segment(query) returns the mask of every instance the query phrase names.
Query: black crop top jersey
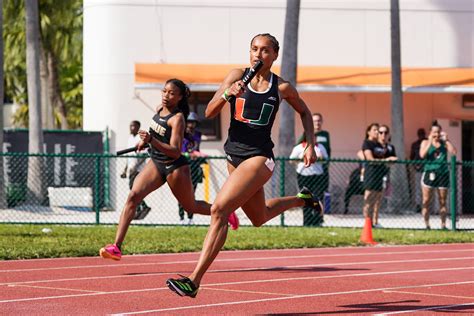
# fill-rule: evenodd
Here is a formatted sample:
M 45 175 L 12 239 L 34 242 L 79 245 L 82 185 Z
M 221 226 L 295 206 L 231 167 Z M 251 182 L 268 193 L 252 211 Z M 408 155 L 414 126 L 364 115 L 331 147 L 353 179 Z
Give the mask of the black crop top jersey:
M 228 132 L 228 138 L 224 146 L 224 150 L 228 154 L 240 156 L 264 155 L 266 156 L 272 153 L 272 149 L 274 145 L 271 139 L 271 131 L 280 102 L 280 97 L 278 89 L 278 76 L 271 72 L 271 75 L 268 90 L 261 92 L 254 91 L 249 84 L 243 95 L 231 102 L 231 120 Z M 248 68 L 245 70 L 244 77 L 249 70 Z
M 389 144 L 385 147 L 380 143 L 376 141 L 364 140 L 362 147 L 362 150 L 369 150 L 372 152 L 373 158 L 378 159 L 382 159 L 390 157 L 396 157 L 395 147 L 393 145 Z
M 169 144 L 171 139 L 172 129 L 168 124 L 168 120 L 178 113 L 178 112 L 171 113 L 166 116 L 162 117 L 160 115 L 161 109 L 154 115 L 150 124 L 149 132 L 151 136 L 164 143 Z M 159 150 L 152 146 L 150 146 L 150 155 L 152 159 L 161 162 L 168 162 L 177 160 L 166 155 Z

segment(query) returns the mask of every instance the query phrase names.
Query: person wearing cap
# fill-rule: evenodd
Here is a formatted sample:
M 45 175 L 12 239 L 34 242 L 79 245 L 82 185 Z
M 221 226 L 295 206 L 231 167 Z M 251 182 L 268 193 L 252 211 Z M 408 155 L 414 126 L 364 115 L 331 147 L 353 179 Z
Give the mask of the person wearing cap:
M 186 128 L 182 146 L 182 153 L 189 160 L 191 175 L 194 193 L 195 192 L 198 184 L 203 182 L 204 175 L 201 164 L 207 163 L 205 158 L 200 152 L 200 145 L 202 137 L 202 133 L 197 129 L 200 119 L 196 112 L 190 112 L 187 118 Z M 190 225 L 194 224 L 193 217 L 193 213 L 187 211 L 187 221 L 185 221 L 185 209 L 179 204 L 179 215 L 181 224 L 186 225 Z M 229 223 L 232 229 L 236 230 L 239 225 L 239 221 L 234 211 L 229 217 Z
M 202 183 L 203 179 L 203 171 L 200 165 L 207 162 L 199 153 L 202 134 L 197 128 L 199 121 L 198 115 L 194 112 L 190 112 L 187 118 L 185 134 L 183 139 L 182 150 L 183 155 L 189 160 L 193 190 L 195 193 L 198 183 Z M 187 222 L 185 222 L 185 210 L 180 203 L 179 206 L 179 215 L 181 224 L 186 225 L 190 225 L 194 224 L 193 219 L 193 213 L 187 211 Z

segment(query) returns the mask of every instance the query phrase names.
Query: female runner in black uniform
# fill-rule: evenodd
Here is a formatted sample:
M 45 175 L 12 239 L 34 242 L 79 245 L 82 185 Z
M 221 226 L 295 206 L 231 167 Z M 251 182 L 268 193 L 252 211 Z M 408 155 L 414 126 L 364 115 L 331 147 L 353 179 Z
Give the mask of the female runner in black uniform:
M 210 204 L 203 201 L 195 201 L 189 166 L 186 158 L 180 154 L 186 124 L 185 119 L 189 113 L 188 99 L 190 92 L 188 88 L 181 80 L 171 79 L 166 82 L 162 92 L 162 106 L 152 118 L 149 131 L 139 130 L 141 141 L 137 147 L 140 151 L 146 144 L 150 144 L 150 159 L 143 170 L 137 177 L 129 194 L 120 218 L 114 244 L 108 245 L 100 249 L 100 257 L 117 260 L 121 259 L 121 247 L 129 226 L 134 216 L 137 205 L 150 193 L 157 189 L 167 182 L 173 194 L 181 205 L 190 212 L 201 214 L 210 215 Z
M 307 141 L 307 147 L 303 157 L 306 167 L 315 162 L 316 156 L 314 149 L 314 131 L 311 113 L 293 85 L 271 72 L 270 68 L 278 56 L 279 46 L 278 42 L 271 34 L 259 34 L 252 39 L 250 47 L 250 61 L 253 66 L 260 59 L 264 65 L 245 89 L 242 79 L 249 69 L 233 69 L 226 77 L 206 109 L 206 117 L 211 118 L 217 116 L 224 106 L 230 101 L 231 119 L 228 137 L 224 147 L 227 156 L 229 176 L 217 196 L 211 208 L 211 222 L 197 266 L 191 276 L 177 279 L 169 279 L 166 284 L 179 295 L 196 296 L 202 277 L 225 243 L 228 229 L 227 224 L 227 217 L 240 206 L 255 226 L 260 226 L 289 208 L 307 206 L 319 209 L 320 203 L 306 190 L 301 191 L 298 195 L 265 200 L 264 184 L 271 178 L 275 164 L 272 149 L 271 130 L 281 100 L 286 100 L 301 117 Z

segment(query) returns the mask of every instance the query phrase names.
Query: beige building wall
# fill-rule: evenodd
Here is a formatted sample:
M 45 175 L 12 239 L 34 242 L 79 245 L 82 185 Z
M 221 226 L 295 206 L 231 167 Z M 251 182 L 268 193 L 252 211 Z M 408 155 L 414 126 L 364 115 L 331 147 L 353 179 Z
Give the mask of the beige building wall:
M 357 150 L 361 147 L 364 137 L 365 129 L 370 123 L 375 122 L 391 126 L 391 115 L 390 94 L 386 93 L 302 93 L 303 98 L 312 112 L 321 112 L 324 117 L 324 129 L 330 131 L 333 157 L 348 158 L 354 158 Z M 411 143 L 416 140 L 416 129 L 423 127 L 428 131 L 434 119 L 443 119 L 459 123 L 463 120 L 474 120 L 474 110 L 462 107 L 461 94 L 438 94 L 404 93 L 405 152 L 409 155 Z M 449 135 L 460 151 L 460 127 L 458 135 Z M 296 124 L 296 135 L 302 134 L 302 124 L 297 117 Z M 443 126 L 445 130 L 449 126 Z
M 361 147 L 364 136 L 365 128 L 374 121 L 391 127 L 391 101 L 389 93 L 340 93 L 306 92 L 300 94 L 312 112 L 321 112 L 324 117 L 324 128 L 331 133 L 332 156 L 339 158 L 354 158 L 357 150 Z M 423 127 L 428 131 L 433 120 L 446 120 L 452 124 L 459 123 L 459 128 L 451 131 L 450 137 L 461 154 L 461 134 L 460 121 L 474 121 L 474 109 L 462 108 L 462 95 L 449 93 L 434 94 L 428 93 L 404 93 L 405 152 L 409 156 L 411 143 L 416 140 L 417 129 Z M 221 133 L 222 137 L 221 141 L 204 142 L 201 148 L 208 153 L 217 155 L 222 154 L 223 143 L 225 142 L 230 121 L 230 109 L 226 106 L 221 113 Z M 135 97 L 135 102 L 140 102 L 145 111 L 151 114 L 152 112 L 147 106 L 154 108 L 159 104 L 160 92 L 156 90 L 145 90 L 140 92 L 139 98 Z M 275 153 L 278 154 L 279 113 L 274 123 L 272 135 L 275 146 Z M 295 139 L 303 132 L 301 120 L 295 111 Z M 445 122 L 442 126 L 446 130 L 450 127 Z M 145 120 L 141 123 L 149 123 Z
M 84 92 L 84 130 L 110 130 L 111 151 L 124 148 L 127 144 L 129 121 L 136 118 L 146 126 L 160 100 L 160 90 L 136 90 L 134 79 L 135 63 L 203 64 L 245 64 L 249 62 L 248 47 L 250 39 L 255 34 L 269 32 L 278 38 L 283 48 L 283 41 L 286 0 L 84 0 L 84 66 L 83 70 Z M 298 57 L 298 65 L 333 66 L 390 67 L 390 0 L 301 0 Z M 402 67 L 450 68 L 474 66 L 474 0 L 400 0 Z M 340 93 L 304 93 L 303 96 L 312 110 L 322 112 L 325 117 L 325 128 L 331 131 L 334 157 L 352 157 L 363 141 L 365 125 L 374 121 L 390 124 L 390 94 Z M 474 119 L 472 112 L 460 109 L 460 96 L 439 94 L 411 94 L 405 96 L 406 145 L 415 139 L 415 130 L 421 126 L 428 128 L 433 118 Z M 203 152 L 221 155 L 229 124 L 229 111 L 227 107 L 221 114 L 222 140 L 218 142 L 206 142 L 202 144 Z M 165 186 L 154 193 L 157 201 L 169 198 L 169 189 Z M 112 204 L 117 209 L 121 208 L 126 196 L 112 195 Z M 111 166 L 111 172 L 118 181 L 122 165 Z M 273 131 L 274 143 L 278 142 L 278 118 Z M 302 127 L 297 118 L 295 134 L 301 134 Z M 339 179 L 347 179 L 346 175 L 340 175 Z M 215 190 L 222 184 L 217 183 Z
M 129 119 L 148 120 L 151 113 L 149 105 L 153 108 L 160 102 L 159 91 L 137 91 L 134 86 L 134 63 L 219 64 L 246 64 L 249 60 L 247 47 L 252 36 L 258 33 L 270 32 L 278 38 L 282 48 L 286 0 L 84 0 L 84 130 L 104 130 L 107 126 L 111 132 L 111 151 L 126 147 Z M 390 1 L 374 0 L 302 0 L 301 4 L 298 51 L 298 65 L 335 66 L 389 67 L 390 63 Z M 474 67 L 474 0 L 400 0 L 402 63 L 404 67 Z M 310 97 L 310 104 L 328 113 L 327 128 L 331 123 L 333 105 L 345 106 L 350 116 L 341 115 L 337 121 L 345 121 L 357 117 L 365 118 L 353 127 L 362 131 L 367 122 L 387 117 L 390 111 L 386 106 L 378 110 L 379 104 L 390 103 L 388 96 L 383 94 L 349 96 L 345 94 L 315 94 Z M 224 110 L 222 123 L 224 136 L 228 125 L 228 113 Z M 353 148 L 340 149 L 335 154 L 349 155 Z M 205 143 L 208 148 L 222 148 L 222 143 Z M 363 113 L 354 112 L 364 103 Z M 451 115 L 449 111 L 444 111 L 441 115 Z M 427 96 L 417 96 L 423 99 Z

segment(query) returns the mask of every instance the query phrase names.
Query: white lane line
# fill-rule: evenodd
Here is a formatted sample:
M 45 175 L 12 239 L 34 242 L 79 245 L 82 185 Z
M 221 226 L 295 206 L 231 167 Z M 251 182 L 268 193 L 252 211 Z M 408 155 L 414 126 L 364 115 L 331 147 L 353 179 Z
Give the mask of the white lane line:
M 276 296 L 288 296 L 292 297 L 296 295 L 294 294 L 279 293 L 267 292 L 254 291 L 240 290 L 225 289 L 219 288 L 214 288 L 206 286 L 204 288 L 204 286 L 199 289 L 212 290 L 220 292 L 230 292 L 241 293 L 260 294 Z
M 460 268 L 427 269 L 413 270 L 402 270 L 381 272 L 369 273 L 362 273 L 341 275 L 323 276 L 306 277 L 290 278 L 270 279 L 254 280 L 206 284 L 202 286 L 222 286 L 233 285 L 250 284 L 276 282 L 287 282 L 305 280 L 330 279 L 350 277 L 359 277 L 402 274 L 417 273 L 425 273 L 445 271 L 452 271 L 473 270 L 474 267 L 462 267 Z M 101 295 L 106 295 L 130 293 L 153 291 L 169 290 L 167 286 L 160 288 L 153 288 L 133 290 L 113 291 L 109 292 L 99 293 L 53 296 L 42 297 L 24 298 L 18 299 L 0 300 L 0 303 L 7 303 L 28 301 L 32 301 L 54 299 L 77 297 Z M 474 283 L 474 281 L 468 281 L 464 282 L 459 282 L 459 284 L 463 284 Z
M 208 270 L 208 273 L 233 272 L 231 273 L 250 271 L 263 271 L 277 268 L 281 269 L 304 268 L 314 268 L 330 266 L 332 267 L 341 266 L 385 264 L 407 263 L 428 262 L 448 261 L 469 260 L 473 260 L 474 257 L 459 257 L 455 258 L 445 258 L 423 259 L 402 260 L 380 261 L 352 262 L 330 263 L 302 265 L 280 266 L 276 267 L 274 266 L 231 269 L 220 269 Z M 94 280 L 102 279 L 125 278 L 142 277 L 157 276 L 175 274 L 175 272 L 161 272 L 159 273 L 149 273 L 126 275 L 99 276 L 95 277 L 70 278 L 64 279 L 59 279 L 37 280 L 30 281 L 10 282 L 0 283 L 0 285 L 27 284 L 60 282 L 71 281 Z
M 125 312 L 114 314 L 112 315 L 131 315 L 151 313 L 167 312 L 172 311 L 192 309 L 211 307 L 220 306 L 245 304 L 266 302 L 273 301 L 279 301 L 297 299 L 339 295 L 354 294 L 376 292 L 381 291 L 401 289 L 410 288 L 418 288 L 440 286 L 448 286 L 453 285 L 464 284 L 467 282 L 452 282 L 454 283 L 434 284 L 428 284 L 413 286 L 405 286 L 359 290 L 344 291 L 338 292 L 325 293 L 311 294 L 297 295 L 290 297 L 283 297 L 262 299 L 241 301 L 226 302 L 210 304 L 196 305 L 186 306 L 180 307 L 149 310 L 130 312 Z
M 391 315 L 398 314 L 409 313 L 421 311 L 432 310 L 447 309 L 456 307 L 469 306 L 474 305 L 474 302 L 470 302 L 472 303 L 457 304 L 451 305 L 437 306 L 408 310 L 392 312 L 391 312 L 376 314 L 373 315 L 377 316 Z
M 463 299 L 474 300 L 474 297 L 459 296 L 455 295 L 438 294 L 426 293 L 416 292 L 398 291 L 385 291 L 383 292 L 390 293 L 395 293 L 408 294 L 415 295 L 434 296 L 439 297 L 458 298 Z
M 52 287 L 41 286 L 25 285 L 9 285 L 9 287 L 20 287 L 33 288 L 44 289 L 59 290 L 74 291 L 78 292 L 97 293 L 104 293 L 106 292 L 100 291 L 85 290 L 79 289 L 64 288 Z
M 0 283 L 0 286 L 8 286 L 15 285 L 44 283 L 67 282 L 73 281 L 96 280 L 100 280 L 104 279 L 108 280 L 112 279 L 133 278 L 156 276 L 176 274 L 177 273 L 171 272 L 148 273 L 144 272 L 143 274 L 130 274 L 122 275 L 100 276 L 82 277 L 78 278 L 74 278 L 52 279 L 48 279 L 28 281 L 12 282 Z M 210 270 L 207 272 L 218 272 L 218 270 Z
M 223 259 L 217 259 L 213 262 L 229 262 L 252 261 L 277 260 L 302 259 L 313 258 L 345 257 L 367 256 L 384 255 L 413 254 L 445 253 L 462 252 L 470 252 L 474 253 L 474 250 L 466 249 L 462 250 L 447 250 L 441 251 L 437 250 L 429 251 L 406 251 L 396 252 L 374 253 L 345 254 L 319 255 L 286 256 L 262 257 L 237 258 Z M 197 263 L 197 259 L 185 261 L 179 260 L 177 261 L 161 262 L 133 263 L 127 264 L 118 263 L 114 264 L 89 265 L 75 266 L 68 266 L 56 267 L 42 268 L 12 269 L 0 270 L 0 273 L 23 272 L 52 271 L 50 270 L 79 269 L 104 268 L 117 268 L 133 266 L 165 265 L 186 264 L 193 264 Z
M 285 278 L 275 279 L 257 280 L 241 281 L 222 283 L 207 284 L 210 286 L 219 286 L 230 285 L 251 284 L 260 283 L 281 282 L 285 282 L 305 280 L 328 279 L 342 278 L 347 277 L 360 277 L 386 275 L 391 275 L 409 273 L 437 272 L 444 271 L 455 271 L 470 270 L 474 270 L 474 267 L 462 267 L 458 268 L 450 268 L 428 269 L 408 270 L 390 271 L 367 273 L 360 273 L 341 275 L 318 276 L 310 277 Z

